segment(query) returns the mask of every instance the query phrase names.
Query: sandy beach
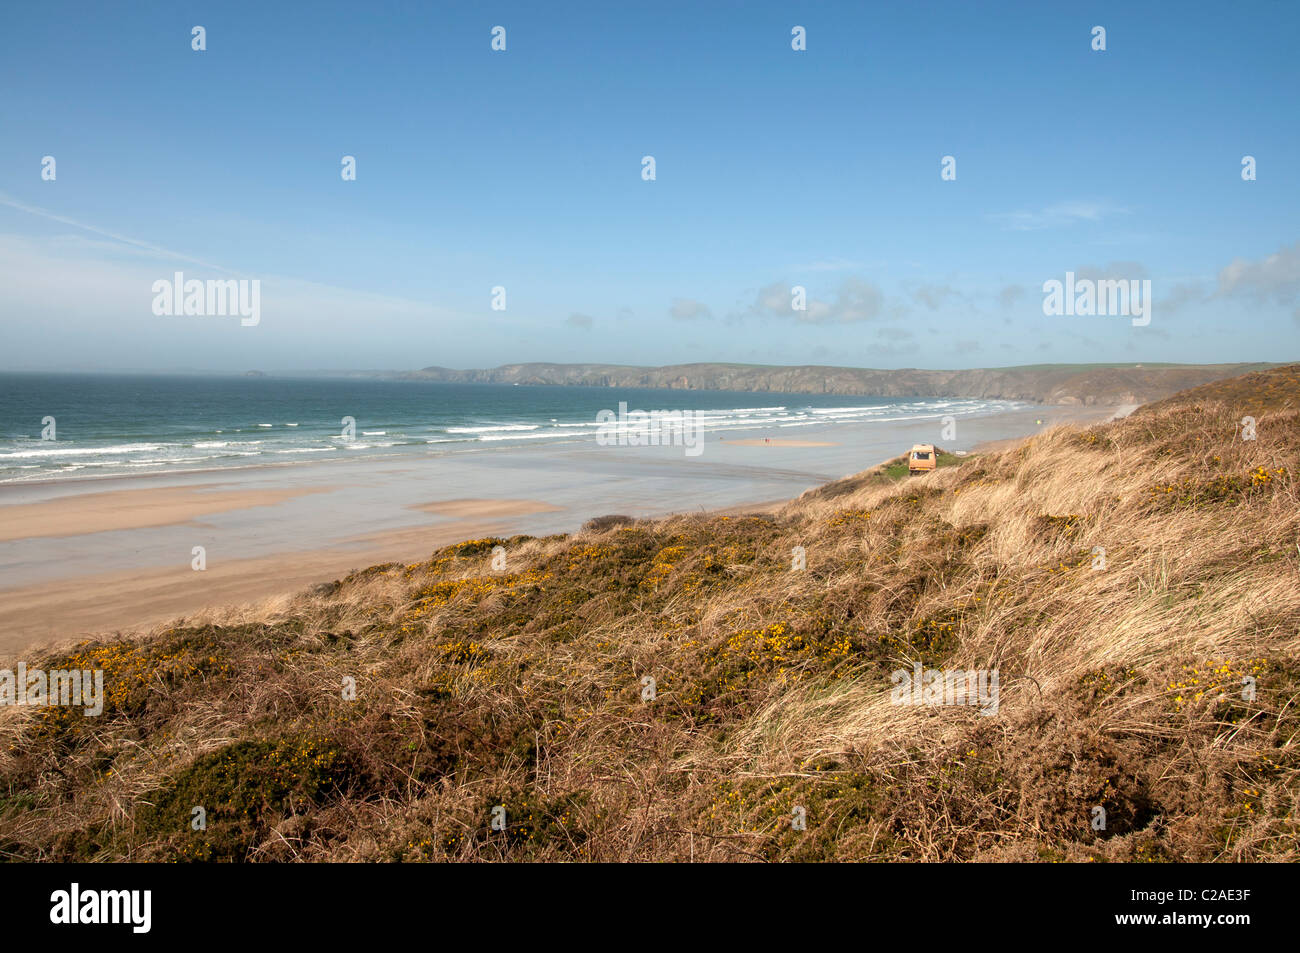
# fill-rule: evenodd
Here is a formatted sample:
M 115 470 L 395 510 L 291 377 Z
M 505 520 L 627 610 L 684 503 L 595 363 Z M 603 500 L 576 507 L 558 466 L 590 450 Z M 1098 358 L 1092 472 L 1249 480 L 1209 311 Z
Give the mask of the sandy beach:
M 394 458 L 194 473 L 0 486 L 0 655 L 97 633 L 143 627 L 203 610 L 276 597 L 377 563 L 423 559 L 440 546 L 469 538 L 571 532 L 593 517 L 616 512 L 641 518 L 678 512 L 758 509 L 898 455 L 915 442 L 937 440 L 935 420 L 908 420 L 809 428 L 794 439 L 760 431 L 741 437 L 713 440 L 694 458 L 673 447 L 531 447 L 457 454 L 430 461 Z M 1038 407 L 963 420 L 949 448 L 970 450 L 1020 438 L 1058 424 L 1109 419 L 1117 408 Z M 206 569 L 192 569 L 195 547 L 202 547 Z

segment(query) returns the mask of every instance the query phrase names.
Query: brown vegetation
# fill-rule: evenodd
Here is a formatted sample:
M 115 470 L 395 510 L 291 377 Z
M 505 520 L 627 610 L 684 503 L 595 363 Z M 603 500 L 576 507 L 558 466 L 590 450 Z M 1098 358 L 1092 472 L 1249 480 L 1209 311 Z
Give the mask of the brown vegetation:
M 1261 405 L 1235 387 L 1106 425 L 1051 430 L 1010 451 L 973 457 L 924 477 L 895 479 L 883 469 L 816 490 L 771 516 L 598 521 L 575 536 L 466 541 L 413 565 L 379 565 L 279 604 L 179 621 L 145 638 L 99 640 L 29 665 L 102 667 L 110 701 L 102 718 L 51 707 L 0 711 L 0 850 L 12 859 L 463 860 L 1295 860 L 1300 782 L 1300 509 L 1295 481 L 1300 413 L 1275 393 L 1300 394 L 1295 365 L 1256 376 Z M 892 705 L 890 672 L 914 666 L 999 670 L 1000 710 L 989 718 L 968 707 Z M 1257 417 L 1257 440 L 1239 439 L 1244 415 Z M 207 830 L 191 830 L 193 807 L 206 807 Z M 505 547 L 507 569 L 491 569 L 495 546 Z M 495 807 L 505 807 L 506 830 L 491 829 Z M 343 698 L 345 678 L 356 679 L 356 700 Z

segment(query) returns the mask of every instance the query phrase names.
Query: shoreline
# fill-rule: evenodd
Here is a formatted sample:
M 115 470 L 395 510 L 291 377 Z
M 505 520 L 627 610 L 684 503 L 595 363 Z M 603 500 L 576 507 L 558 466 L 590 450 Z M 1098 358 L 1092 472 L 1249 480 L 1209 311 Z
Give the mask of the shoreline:
M 262 461 L 255 463 L 221 466 L 204 466 L 147 472 L 130 472 L 75 474 L 26 480 L 0 481 L 0 495 L 21 488 L 44 490 L 65 486 L 80 486 L 92 485 L 101 481 L 137 481 L 183 477 L 215 476 L 226 473 L 247 474 L 263 470 L 291 471 L 323 466 L 373 463 L 378 460 L 391 460 L 416 455 L 396 453 L 342 456 L 324 460 L 294 461 Z M 471 446 L 460 449 L 439 451 L 438 457 L 470 454 L 507 453 L 525 448 L 515 446 Z M 556 438 L 550 446 L 557 447 L 576 444 L 582 441 Z
M 895 458 L 913 443 L 931 439 L 938 420 L 922 419 L 829 427 L 791 439 L 770 428 L 770 439 L 714 440 L 700 458 L 683 457 L 680 448 L 624 448 L 618 453 L 594 445 L 506 448 L 419 460 L 395 456 L 230 469 L 226 480 L 184 473 L 104 475 L 122 489 L 87 490 L 86 480 L 0 486 L 0 520 L 0 529 L 0 572 L 9 584 L 0 590 L 0 656 L 72 642 L 92 634 L 146 630 L 174 618 L 217 617 L 249 604 L 288 598 L 307 587 L 374 564 L 424 560 L 437 548 L 474 537 L 575 533 L 587 519 L 615 512 L 644 519 L 699 512 L 726 515 L 777 510 L 806 490 Z M 1104 422 L 1124 408 L 1063 406 L 1011 411 L 959 421 L 967 453 L 987 452 L 1055 425 Z M 190 567 L 194 547 L 203 546 L 207 566 L 201 573 Z M 15 536 L 25 526 L 35 535 Z

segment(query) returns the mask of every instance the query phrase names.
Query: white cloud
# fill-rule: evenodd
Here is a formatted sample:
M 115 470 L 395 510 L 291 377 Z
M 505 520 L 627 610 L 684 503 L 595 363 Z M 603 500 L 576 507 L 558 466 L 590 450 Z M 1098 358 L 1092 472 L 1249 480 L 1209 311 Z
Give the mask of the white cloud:
M 1107 201 L 1092 201 L 1076 200 L 1062 202 L 1036 210 L 995 213 L 988 217 L 1008 229 L 1018 231 L 1029 231 L 1070 226 L 1083 222 L 1098 223 L 1109 217 L 1128 214 L 1130 210 Z
M 747 314 L 772 317 L 791 318 L 802 323 L 851 323 L 874 320 L 887 311 L 884 293 L 875 284 L 856 278 L 848 278 L 843 281 L 833 300 L 820 299 L 809 294 L 805 302 L 805 310 L 795 310 L 793 304 L 792 285 L 778 281 L 759 290 Z M 898 315 L 904 309 L 896 305 L 887 310 Z
M 1290 246 L 1284 246 L 1277 252 L 1257 261 L 1251 261 L 1239 258 L 1235 259 L 1222 269 L 1218 276 L 1217 295 L 1233 295 L 1242 294 L 1252 297 L 1274 301 L 1280 304 L 1291 304 L 1295 302 L 1300 291 L 1300 241 Z
M 229 269 L 193 257 L 72 219 L 44 209 L 24 203 L 0 192 L 0 204 L 30 214 L 96 234 L 109 239 L 120 246 L 127 246 L 135 250 L 145 252 L 155 256 L 199 265 L 211 269 L 232 273 Z
M 696 300 L 684 298 L 675 298 L 669 310 L 670 316 L 676 320 L 693 320 L 711 317 L 711 311 L 707 306 Z

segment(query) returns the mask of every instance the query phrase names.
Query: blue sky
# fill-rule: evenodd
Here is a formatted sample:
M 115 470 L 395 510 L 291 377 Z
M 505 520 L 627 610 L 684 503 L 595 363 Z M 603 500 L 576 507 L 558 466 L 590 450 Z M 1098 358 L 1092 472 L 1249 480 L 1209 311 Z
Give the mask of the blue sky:
M 959 367 L 1049 362 L 1282 360 L 1300 358 L 1300 66 L 1300 5 L 1292 3 L 959 3 L 227 3 L 10 5 L 0 39 L 0 336 L 0 367 L 11 369 L 269 369 L 485 366 L 528 360 L 654 364 L 699 361 Z M 1066 273 L 1152 280 L 1152 324 L 1141 328 L 1120 317 L 1044 317 L 1042 283 Z M 262 281 L 261 321 L 153 315 L 151 283 L 181 269 L 189 279 L 243 277 Z M 788 308 L 792 285 L 807 287 L 808 311 Z M 357 181 L 340 179 L 341 156 L 356 156 Z M 942 156 L 956 157 L 956 181 L 940 180 Z M 1258 180 L 1242 181 L 1242 156 L 1256 157 Z M 490 50 L 494 25 L 506 27 L 507 51 Z M 807 28 L 807 51 L 790 49 L 794 25 Z M 191 50 L 192 26 L 206 27 L 207 50 Z M 641 179 L 641 156 L 656 157 L 656 181 Z M 506 287 L 506 311 L 490 309 L 492 287 Z M 1106 51 L 1091 49 L 1093 26 L 1106 27 Z M 45 155 L 57 159 L 55 181 L 40 177 Z

